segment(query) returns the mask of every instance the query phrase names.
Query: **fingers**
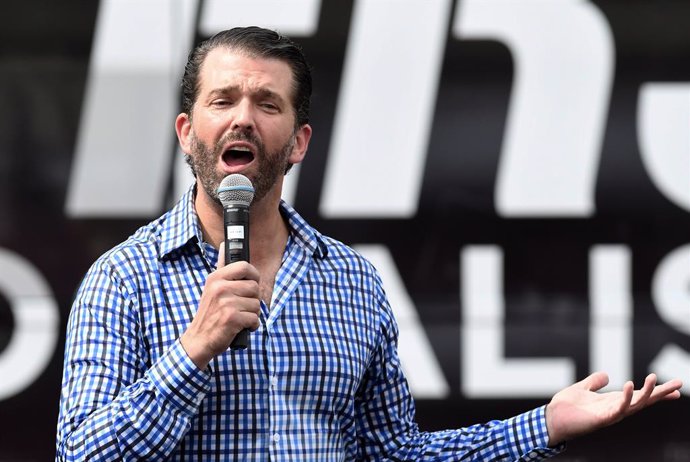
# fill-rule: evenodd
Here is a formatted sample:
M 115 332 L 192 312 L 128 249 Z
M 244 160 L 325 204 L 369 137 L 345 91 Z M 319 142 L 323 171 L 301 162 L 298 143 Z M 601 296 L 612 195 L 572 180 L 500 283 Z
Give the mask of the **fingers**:
M 236 262 L 226 266 L 222 266 L 208 276 L 204 287 L 196 314 L 181 339 L 186 352 L 199 368 L 203 369 L 213 357 L 227 350 L 235 336 L 244 329 L 255 330 L 260 327 L 260 319 L 261 307 L 259 281 L 259 272 L 255 267 L 247 262 Z
M 626 415 L 629 411 L 634 394 L 634 383 L 631 381 L 629 381 L 624 384 L 621 394 L 620 404 L 619 411 L 620 418 Z
M 643 386 L 640 390 L 635 392 L 634 398 L 630 405 L 633 412 L 645 406 L 652 395 L 655 388 L 657 379 L 655 374 L 649 374 L 645 379 Z
M 254 313 L 250 311 L 246 311 L 237 314 L 238 320 L 238 325 L 244 326 L 241 330 L 246 329 L 252 331 L 252 332 L 256 330 L 260 327 L 260 313 Z
M 247 262 L 240 261 L 219 268 L 208 277 L 204 291 L 204 295 L 215 305 L 219 306 L 234 307 L 233 311 L 253 313 L 258 316 L 260 312 L 260 294 L 259 281 L 260 277 L 258 269 Z
M 668 400 L 677 399 L 681 397 L 680 390 L 684 384 L 678 379 L 673 380 L 669 381 L 655 387 L 652 393 L 651 399 L 655 401 L 662 400 Z
M 222 322 L 238 323 L 238 321 L 232 318 L 233 313 L 252 313 L 256 318 L 260 313 L 261 305 L 259 284 L 256 280 L 250 279 L 230 280 L 223 277 L 223 274 L 218 274 L 213 281 L 208 280 L 204 295 L 208 296 L 211 306 L 215 309 L 219 309 L 223 316 L 231 317 Z M 242 272 L 233 274 L 236 276 L 242 274 Z
M 586 390 L 591 391 L 597 391 L 601 389 L 607 385 L 609 381 L 608 375 L 603 372 L 595 372 L 590 375 L 578 383 L 578 385 Z
M 253 299 L 257 302 L 257 307 L 259 302 L 259 285 L 257 281 L 246 279 L 241 280 L 232 280 L 234 281 L 221 280 L 217 282 L 219 290 L 225 293 L 227 297 L 233 297 Z
M 220 278 L 228 280 L 248 280 L 259 281 L 260 277 L 259 272 L 256 267 L 245 261 L 238 261 L 225 266 L 219 266 L 208 278 Z
M 202 297 L 202 301 L 206 300 L 212 304 L 220 303 L 234 305 L 239 304 L 254 307 L 252 311 L 258 312 L 260 305 L 260 293 L 259 282 L 255 278 L 257 270 L 244 262 L 239 262 L 220 269 L 208 276 Z
M 681 393 L 679 390 L 675 390 L 671 392 L 660 397 L 659 400 L 673 400 L 678 399 L 681 397 Z
M 643 386 L 640 390 L 634 392 L 634 396 L 632 401 L 626 414 L 629 415 L 634 413 L 661 400 L 671 400 L 680 398 L 681 394 L 679 390 L 682 386 L 682 381 L 675 379 L 657 386 L 657 376 L 654 374 L 649 374 L 645 379 Z

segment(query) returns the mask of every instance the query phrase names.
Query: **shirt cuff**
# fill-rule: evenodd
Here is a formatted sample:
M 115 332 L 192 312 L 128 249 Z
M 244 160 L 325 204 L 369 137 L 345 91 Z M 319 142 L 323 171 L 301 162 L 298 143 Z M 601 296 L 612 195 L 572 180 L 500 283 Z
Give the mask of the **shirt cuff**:
M 211 376 L 207 371 L 201 371 L 188 356 L 178 339 L 169 349 L 153 366 L 149 371 L 151 380 L 165 401 L 172 403 L 183 412 L 189 415 L 195 415 L 200 404 L 211 388 L 210 382 Z
M 545 405 L 538 408 L 509 419 L 506 428 L 506 434 L 507 446 L 511 455 L 511 460 L 522 461 L 534 461 L 548 458 L 563 452 L 565 448 L 565 444 L 561 444 L 553 448 L 548 447 L 548 433 L 545 416 Z

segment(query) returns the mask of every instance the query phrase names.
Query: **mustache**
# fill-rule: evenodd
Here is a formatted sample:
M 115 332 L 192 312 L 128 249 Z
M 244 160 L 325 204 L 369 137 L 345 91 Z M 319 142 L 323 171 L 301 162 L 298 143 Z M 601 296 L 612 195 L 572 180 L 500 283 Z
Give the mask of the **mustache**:
M 231 142 L 240 141 L 247 142 L 256 146 L 259 152 L 262 152 L 264 148 L 263 144 L 256 135 L 252 133 L 244 131 L 234 131 L 229 133 L 224 136 L 216 143 L 215 148 L 215 152 L 220 152 L 227 143 Z

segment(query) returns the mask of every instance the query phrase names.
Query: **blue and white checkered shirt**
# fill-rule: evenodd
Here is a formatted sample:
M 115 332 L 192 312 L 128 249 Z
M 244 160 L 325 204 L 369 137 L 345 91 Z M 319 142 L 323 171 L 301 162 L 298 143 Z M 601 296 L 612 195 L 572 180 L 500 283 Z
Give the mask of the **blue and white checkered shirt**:
M 315 231 L 286 203 L 280 206 L 291 232 L 277 276 L 270 310 L 262 303 L 261 328 L 251 334 L 248 350 L 230 350 L 214 359 L 205 371 L 198 370 L 177 340 L 193 318 L 208 274 L 215 266 L 217 251 L 203 242 L 191 189 L 171 211 L 136 232 L 133 236 L 98 259 L 86 275 L 74 303 L 68 325 L 56 455 L 59 460 L 311 461 L 402 460 L 506 461 L 539 460 L 557 452 L 548 448 L 543 407 L 505 421 L 434 433 L 420 432 L 414 421 L 414 405 L 396 352 L 397 326 L 374 267 L 348 247 Z

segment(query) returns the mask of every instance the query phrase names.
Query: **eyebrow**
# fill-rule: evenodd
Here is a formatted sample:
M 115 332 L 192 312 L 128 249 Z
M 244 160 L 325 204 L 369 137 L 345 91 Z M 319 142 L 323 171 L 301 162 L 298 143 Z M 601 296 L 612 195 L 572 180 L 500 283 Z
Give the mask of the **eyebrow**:
M 264 88 L 259 89 L 251 92 L 252 97 L 257 97 L 260 99 L 270 99 L 280 103 L 285 103 L 284 98 L 279 94 L 271 90 Z M 213 90 L 209 92 L 209 98 L 212 98 L 222 96 L 227 96 L 235 92 L 239 91 L 239 87 L 234 85 L 228 87 L 218 88 Z

